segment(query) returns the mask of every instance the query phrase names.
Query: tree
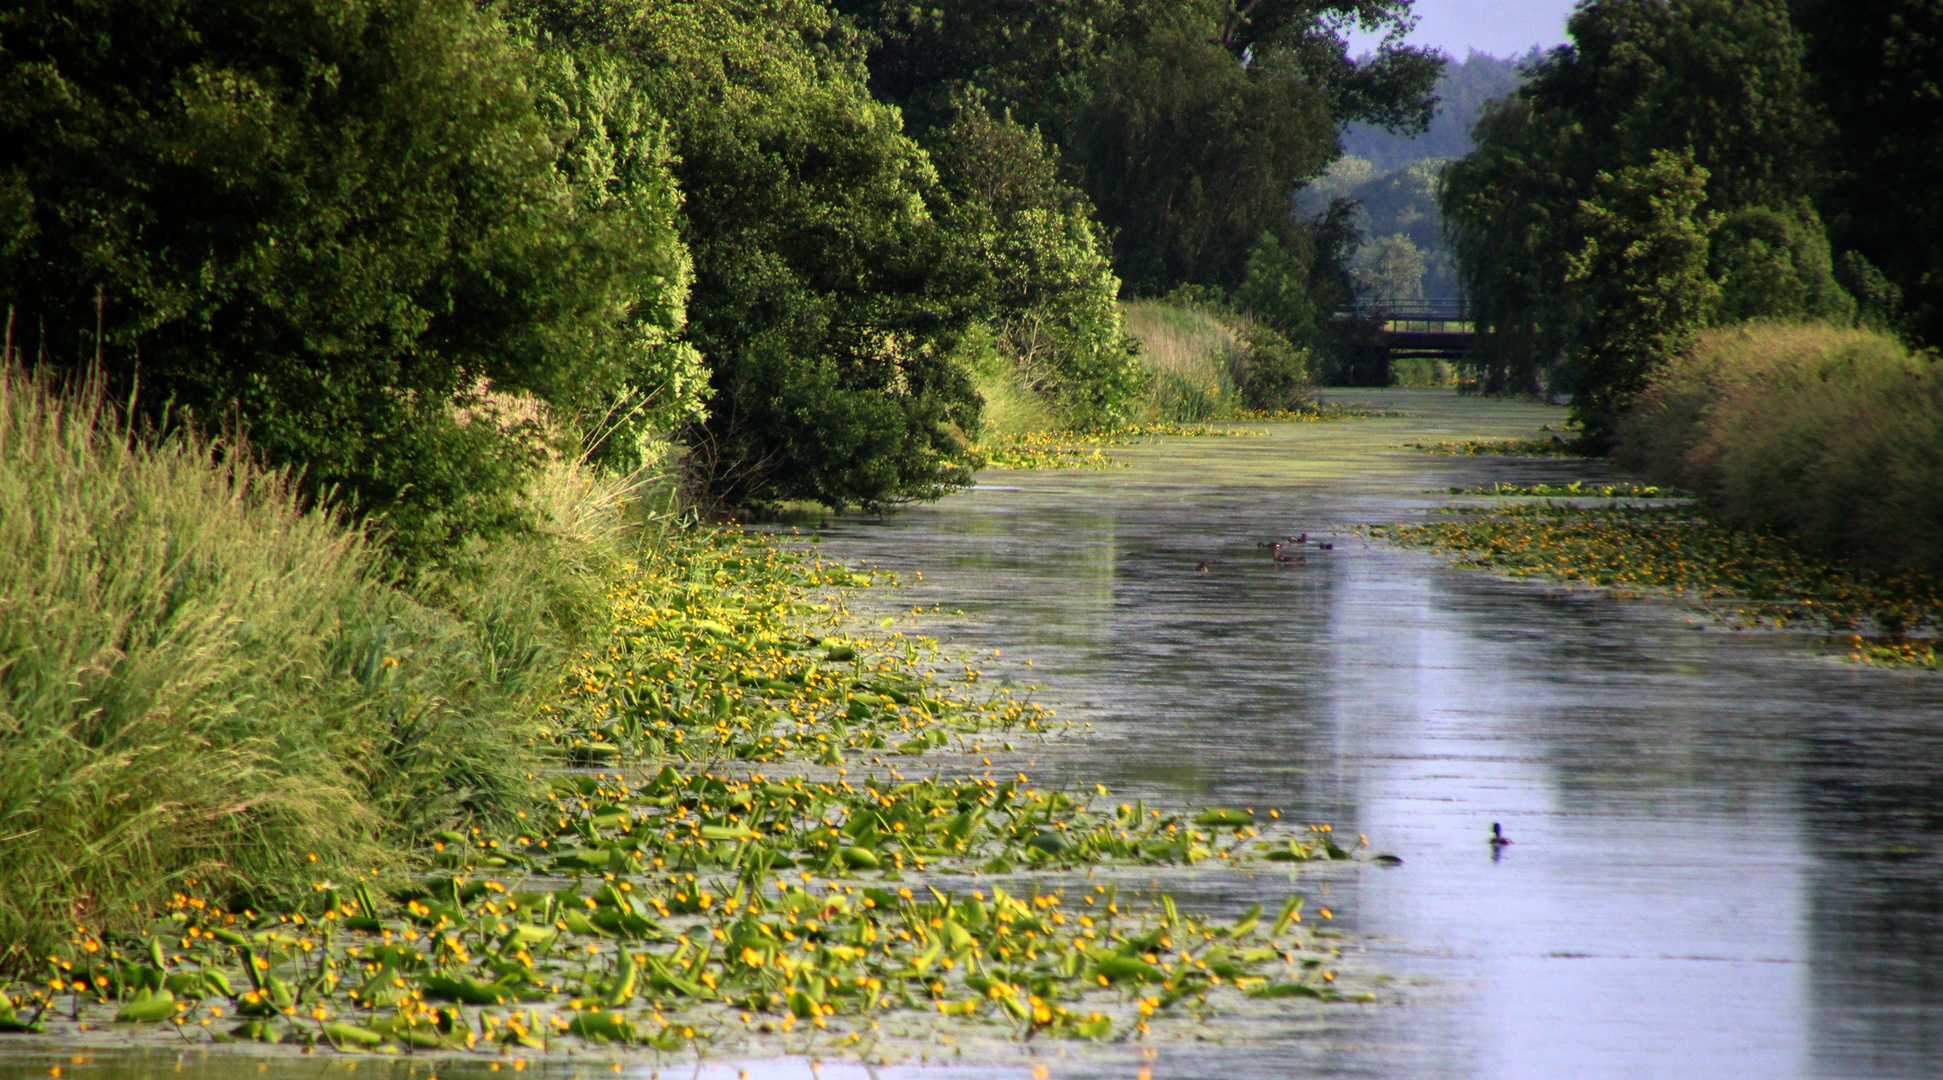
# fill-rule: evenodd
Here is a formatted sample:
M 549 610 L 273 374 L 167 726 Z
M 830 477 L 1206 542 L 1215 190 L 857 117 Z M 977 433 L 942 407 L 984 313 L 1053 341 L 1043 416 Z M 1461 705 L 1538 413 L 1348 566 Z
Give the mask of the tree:
M 1114 235 L 1115 268 L 1134 290 L 1160 294 L 1185 281 L 1235 287 L 1245 273 L 1248 253 L 1264 230 L 1275 232 L 1288 249 L 1302 246 L 1288 200 L 1295 187 L 1336 156 L 1339 126 L 1357 119 L 1414 131 L 1428 123 L 1432 103 L 1427 93 L 1443 62 L 1438 54 L 1401 47 L 1394 40 L 1409 24 L 1407 0 L 1198 0 L 1184 5 L 1147 0 L 951 0 L 915 7 L 882 0 L 841 0 L 838 6 L 873 38 L 869 64 L 874 92 L 906 109 L 919 130 L 943 121 L 954 95 L 975 86 L 997 107 L 1046 132 Z M 1343 30 L 1348 24 L 1386 31 L 1391 37 L 1367 63 L 1352 62 Z
M 459 0 L 274 0 L 246 6 L 171 0 L 26 0 L 0 16 L 0 292 L 11 309 L 13 341 L 47 364 L 74 369 L 94 363 L 155 422 L 237 426 L 271 462 L 300 469 L 306 492 L 384 521 L 396 557 L 415 564 L 443 558 L 469 537 L 519 525 L 518 488 L 545 445 L 545 429 L 504 406 L 519 397 L 566 409 L 597 405 L 625 383 L 665 384 L 681 356 L 665 347 L 680 325 L 685 264 L 670 222 L 671 192 L 595 197 L 563 170 L 534 102 L 532 54 L 490 17 Z
M 1320 170 L 1336 152 L 1336 125 L 1327 98 L 1286 64 L 1270 61 L 1244 69 L 1228 52 L 1184 33 L 1130 44 L 1101 63 L 1095 96 L 1073 121 L 1069 149 L 1108 228 L 1115 232 L 1119 272 L 1139 291 L 1156 294 L 1183 282 L 1237 283 L 1243 275 L 1249 244 L 1266 230 L 1287 238 L 1295 231 L 1289 198 L 1298 181 Z
M 1612 178 L 1652 167 L 1662 153 L 1688 154 L 1707 175 L 1705 210 L 1737 223 L 1716 247 L 1715 271 L 1734 274 L 1727 310 L 1818 316 L 1847 310 L 1834 280 L 1812 200 L 1822 175 L 1816 152 L 1826 133 L 1809 93 L 1801 40 L 1780 0 L 1597 0 L 1582 6 L 1567 24 L 1573 43 L 1555 50 L 1535 67 L 1518 94 L 1487 109 L 1474 130 L 1477 150 L 1449 167 L 1441 203 L 1474 317 L 1493 332 L 1480 361 L 1490 388 L 1528 392 L 1550 374 L 1604 400 L 1594 371 L 1556 370 L 1556 364 L 1609 355 L 1594 337 L 1614 328 L 1588 297 L 1597 283 L 1582 274 L 1589 219 L 1582 204 L 1609 197 Z M 1708 309 L 1680 308 L 1705 319 Z
M 1402 232 L 1380 237 L 1362 247 L 1352 262 L 1352 273 L 1359 288 L 1368 295 L 1384 299 L 1419 300 L 1423 299 L 1423 280 L 1426 270 L 1425 254 Z
M 1582 289 L 1587 319 L 1570 360 L 1575 381 L 1572 411 L 1588 447 L 1607 450 L 1621 412 L 1645 386 L 1651 374 L 1689 346 L 1715 300 L 1717 289 L 1707 275 L 1708 235 L 1714 223 L 1703 210 L 1708 174 L 1686 153 L 1654 152 L 1649 163 L 1596 177 L 1594 196 L 1581 204 L 1578 227 L 1582 246 L 1568 258 L 1567 282 Z
M 1147 386 L 1146 376 L 1121 328 L 1116 299 L 1121 284 L 1112 272 L 1106 242 L 1084 195 L 1058 177 L 1058 165 L 1040 133 L 1003 116 L 994 117 L 978 100 L 966 100 L 951 123 L 932 130 L 928 148 L 947 200 L 938 217 L 949 241 L 958 289 L 977 302 L 976 319 L 993 330 L 1000 351 L 1027 388 L 1046 397 L 1063 423 L 1082 429 L 1127 421 Z
M 1943 345 L 1943 170 L 1937 169 L 1937 149 L 1943 146 L 1943 5 L 1933 0 L 1875 0 L 1860 4 L 1797 0 L 1794 6 L 1808 43 L 1806 66 L 1815 79 L 1834 134 L 1825 159 L 1830 183 L 1820 203 L 1852 288 L 1870 291 L 1878 318 L 1890 318 L 1917 340 L 1932 346 Z M 1893 297 L 1907 306 L 1898 313 L 1883 307 Z
M 671 5 L 638 0 L 531 0 L 514 8 L 538 34 L 578 49 L 598 49 L 618 62 L 671 127 L 684 203 L 682 230 L 696 267 L 687 338 L 706 359 L 712 393 L 708 416 L 685 430 L 699 493 L 718 506 L 755 507 L 793 499 L 872 507 L 937 495 L 969 480 L 964 432 L 976 427 L 980 402 L 954 351 L 971 317 L 933 212 L 941 193 L 925 152 L 903 133 L 897 111 L 872 100 L 865 87 L 860 43 L 813 0 L 760 4 L 713 0 Z

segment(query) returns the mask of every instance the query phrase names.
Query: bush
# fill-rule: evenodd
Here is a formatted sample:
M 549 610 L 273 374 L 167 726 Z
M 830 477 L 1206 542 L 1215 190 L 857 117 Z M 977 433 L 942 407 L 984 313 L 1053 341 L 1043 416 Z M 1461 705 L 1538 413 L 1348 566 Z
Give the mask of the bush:
M 1877 569 L 1943 572 L 1943 367 L 1932 354 L 1912 354 L 1893 338 L 1874 331 L 1830 326 L 1758 322 L 1703 332 L 1696 346 L 1656 375 L 1620 427 L 1619 458 L 1657 481 L 1695 491 L 1730 524 L 1774 528 Z
M 1240 359 L 1240 375 L 1237 381 L 1242 400 L 1249 409 L 1271 411 L 1294 409 L 1308 397 L 1313 385 L 1313 365 L 1306 351 L 1298 349 L 1280 334 L 1264 326 L 1249 324 L 1239 331 L 1248 348 Z
M 600 595 L 596 570 L 615 542 L 615 488 L 556 462 L 527 500 L 554 535 L 502 544 L 472 560 L 466 576 L 422 577 L 417 599 L 389 583 L 369 542 L 325 513 L 303 508 L 287 475 L 256 468 L 246 448 L 201 440 L 184 431 L 146 442 L 102 402 L 98 387 L 66 399 L 16 370 L 0 370 L 0 647 L 0 758 L 0 967 L 29 963 L 79 921 L 99 930 L 137 926 L 178 888 L 257 907 L 330 874 L 342 879 L 397 864 L 400 851 L 432 830 L 511 815 L 531 803 L 536 707 Z
M 954 265 L 944 274 L 985 325 L 1025 386 L 1046 399 L 1067 429 L 1101 428 L 1129 421 L 1147 389 L 1147 378 L 1122 327 L 1115 301 L 1121 284 L 1111 271 L 1108 248 L 1084 194 L 1059 179 L 1057 161 L 1038 132 L 988 112 L 979 101 L 961 102 L 951 123 L 931 131 L 926 144 L 949 202 L 939 214 Z
M 688 266 L 672 221 L 677 201 L 663 161 L 665 134 L 604 71 L 555 63 L 545 69 L 497 16 L 463 0 L 275 0 L 246 4 L 119 0 L 25 0 L 0 15 L 0 301 L 14 311 L 10 337 L 48 364 L 78 369 L 95 363 L 154 420 L 240 427 L 271 462 L 292 468 L 303 491 L 384 519 L 392 553 L 410 565 L 436 564 L 468 538 L 519 528 L 519 491 L 547 453 L 538 426 L 496 421 L 492 391 L 575 408 L 604 406 L 629 383 L 652 395 L 665 423 L 683 421 L 698 405 L 692 355 L 676 347 Z

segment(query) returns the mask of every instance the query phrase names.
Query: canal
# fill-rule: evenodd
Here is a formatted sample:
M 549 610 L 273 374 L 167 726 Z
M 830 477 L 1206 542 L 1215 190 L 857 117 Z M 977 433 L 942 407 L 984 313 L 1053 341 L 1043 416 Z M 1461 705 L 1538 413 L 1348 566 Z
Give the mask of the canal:
M 1396 1005 L 1347 1011 L 1327 1032 L 1246 1053 L 1216 1047 L 1162 1055 L 1155 1076 L 1624 1077 L 1937 1077 L 1943 1064 L 1943 678 L 1853 667 L 1811 635 L 1733 632 L 1676 603 L 1501 579 L 1359 537 L 1356 525 L 1420 519 L 1454 485 L 1610 478 L 1602 464 L 1566 459 L 1430 456 L 1404 443 L 1532 434 L 1563 410 L 1461 398 L 1441 389 L 1345 392 L 1409 414 L 1341 423 L 1262 426 L 1265 437 L 1170 439 L 1115 452 L 1129 467 L 1101 472 L 986 472 L 973 492 L 881 519 L 841 518 L 824 533 L 825 554 L 901 572 L 904 588 L 865 600 L 888 610 L 938 607 L 916 624 L 961 650 L 982 653 L 987 676 L 1029 686 L 1068 720 L 1093 724 L 1086 738 L 1031 754 L 1036 774 L 1107 783 L 1122 798 L 1273 808 L 1356 835 L 1405 861 L 1324 883 L 1341 922 L 1368 943 L 1370 964 L 1396 975 Z M 1299 566 L 1276 565 L 1258 543 L 1301 533 L 1334 544 Z M 1495 855 L 1486 838 L 1495 821 L 1514 842 Z

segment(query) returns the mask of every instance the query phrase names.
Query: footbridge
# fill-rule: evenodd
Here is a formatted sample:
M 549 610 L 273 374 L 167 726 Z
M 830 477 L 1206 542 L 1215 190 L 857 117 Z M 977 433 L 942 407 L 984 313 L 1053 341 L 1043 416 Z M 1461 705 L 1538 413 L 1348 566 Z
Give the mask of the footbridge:
M 1349 348 L 1344 382 L 1353 386 L 1380 386 L 1389 384 L 1391 359 L 1426 358 L 1454 361 L 1466 356 L 1478 336 L 1461 300 L 1392 300 L 1370 299 L 1335 312 L 1330 321 L 1333 332 Z

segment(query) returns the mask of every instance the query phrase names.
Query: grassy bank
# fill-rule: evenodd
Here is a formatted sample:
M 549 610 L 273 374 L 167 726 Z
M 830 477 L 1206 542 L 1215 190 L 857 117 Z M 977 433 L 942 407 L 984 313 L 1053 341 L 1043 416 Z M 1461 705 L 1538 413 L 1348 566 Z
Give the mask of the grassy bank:
M 861 635 L 835 590 L 864 583 L 858 574 L 734 531 L 693 530 L 614 572 L 601 647 L 579 656 L 547 716 L 554 744 L 592 767 L 552 777 L 546 802 L 509 826 L 433 832 L 435 873 L 386 890 L 367 874 L 316 880 L 309 905 L 245 910 L 212 902 L 191 886 L 137 931 L 78 924 L 54 974 L 9 988 L 0 1022 L 86 1040 L 84 1026 L 120 1016 L 193 1041 L 239 1039 L 369 1049 L 520 1054 L 595 1044 L 730 1054 L 838 1052 L 893 1060 L 971 1039 L 1190 1037 L 1210 1011 L 1370 998 L 1341 984 L 1326 908 L 1307 921 L 1298 898 L 1218 924 L 1184 913 L 1168 898 L 1129 899 L 1110 883 L 1060 885 L 1099 868 L 1349 861 L 1328 831 L 1237 808 L 1184 813 L 1115 800 L 1107 790 L 1045 791 L 1021 774 L 994 776 L 982 753 L 1048 732 L 1053 718 L 898 633 Z
M 1826 556 L 1887 572 L 1943 573 L 1943 367 L 1934 355 L 1912 354 L 1893 338 L 1871 331 L 1828 326 L 1757 323 L 1706 332 L 1696 347 L 1657 376 L 1622 425 L 1618 459 L 1657 481 L 1694 491 L 1721 524 L 1780 532 Z
M 89 391 L 64 398 L 17 372 L 0 373 L 0 532 L 4 532 L 0 611 L 5 762 L 0 800 L 0 964 L 17 969 L 66 939 L 74 922 L 121 930 L 142 925 L 192 880 L 202 895 L 258 905 L 305 894 L 319 872 L 400 867 L 415 837 L 456 824 L 509 817 L 532 800 L 538 756 L 533 712 L 601 598 L 586 576 L 617 528 L 617 491 L 562 465 L 531 493 L 552 529 L 478 554 L 464 573 L 430 577 L 406 589 L 386 578 L 372 544 L 324 514 L 300 508 L 285 475 L 258 470 L 241 448 L 180 436 L 152 444 L 134 436 L 110 405 Z
M 1062 733 L 1047 709 L 985 684 L 974 666 L 848 615 L 844 594 L 871 577 L 735 529 L 661 530 L 650 544 L 626 528 L 625 489 L 562 464 L 530 497 L 545 508 L 546 532 L 476 552 L 465 572 L 407 584 L 386 580 L 365 540 L 294 502 L 281 476 L 253 471 L 235 449 L 182 438 L 146 445 L 95 397 L 63 400 L 18 377 L 0 385 L 1 520 L 10 531 L 9 656 L 4 884 L 10 957 L 0 995 L 0 1032 L 44 1032 L 62 1045 L 253 1041 L 353 1050 L 524 1054 L 597 1045 L 749 1055 L 845 1052 L 884 1060 L 970 1040 L 1191 1038 L 1208 1016 L 1372 997 L 1341 964 L 1325 909 L 1306 922 L 1300 899 L 1271 893 L 1236 922 L 1210 922 L 1153 893 L 1121 896 L 1111 871 L 1357 861 L 1327 830 L 1240 808 L 1185 810 L 1118 801 L 1106 789 L 1044 790 L 1022 773 L 994 776 L 988 755 Z

